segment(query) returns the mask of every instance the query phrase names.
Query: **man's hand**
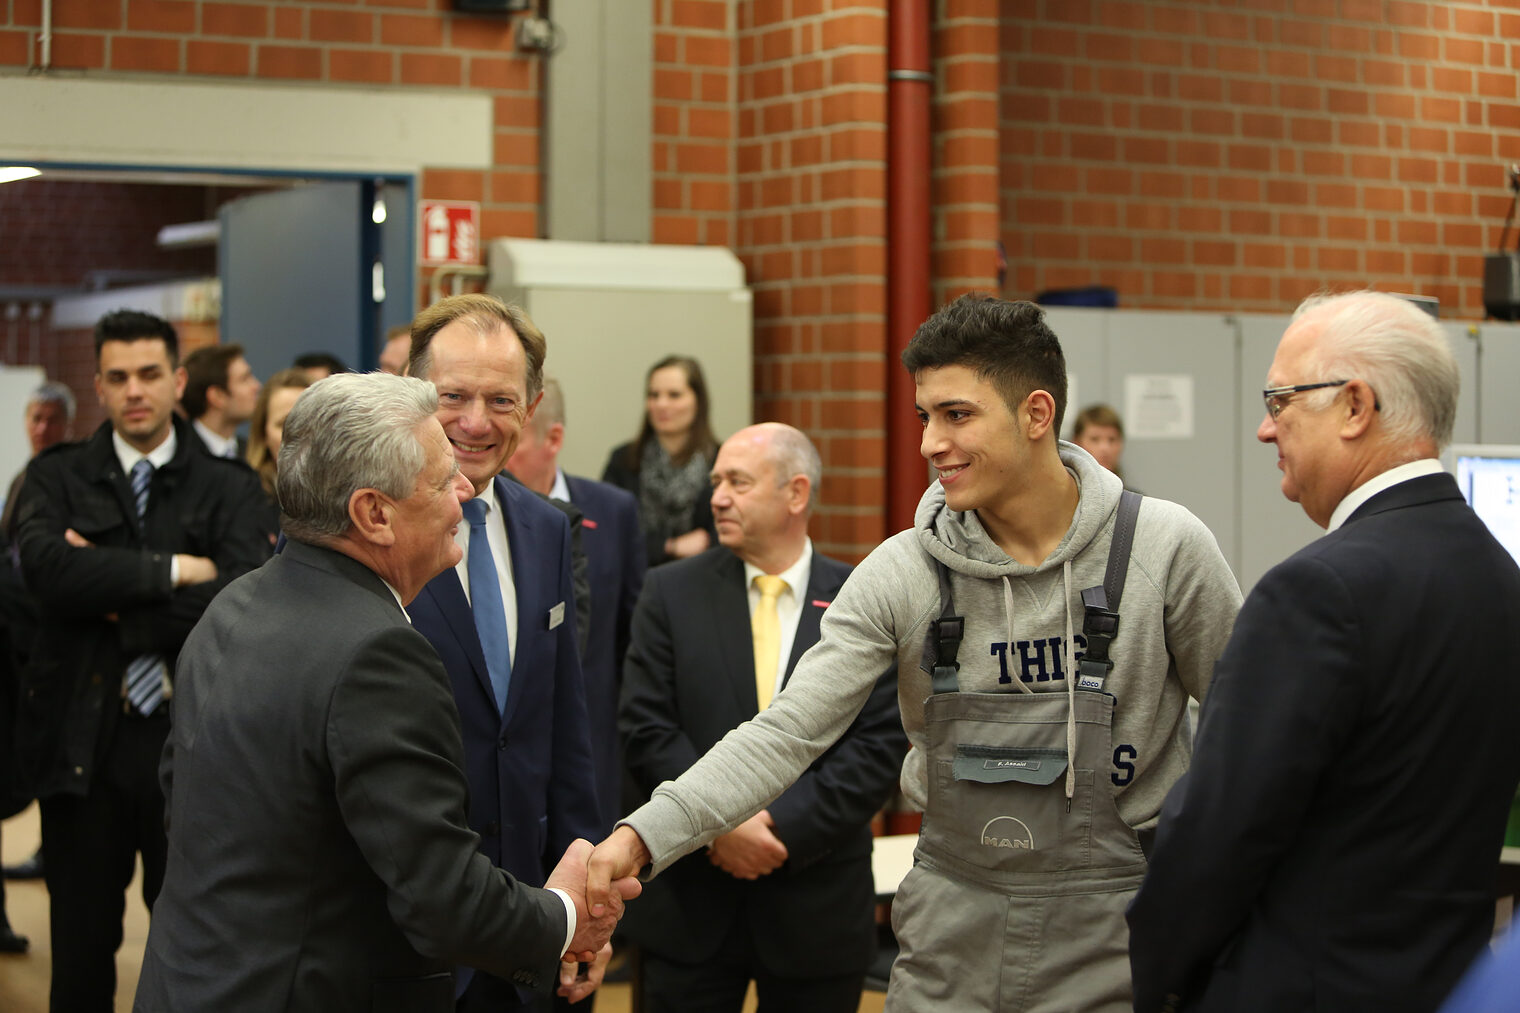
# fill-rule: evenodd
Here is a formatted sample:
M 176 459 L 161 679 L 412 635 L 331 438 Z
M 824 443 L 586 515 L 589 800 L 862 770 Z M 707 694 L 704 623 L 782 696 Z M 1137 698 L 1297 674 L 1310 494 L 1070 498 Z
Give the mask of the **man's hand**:
M 615 828 L 612 834 L 596 847 L 590 858 L 586 872 L 586 900 L 593 913 L 613 904 L 617 900 L 612 887 L 635 875 L 652 859 L 643 841 L 631 827 L 624 825 Z
M 706 529 L 698 528 L 666 540 L 665 547 L 666 554 L 675 558 L 688 558 L 704 552 L 711 545 L 711 539 Z
M 184 554 L 179 554 L 175 557 L 178 561 L 178 578 L 176 586 L 185 586 L 214 581 L 218 575 L 216 564 L 209 558 Z
M 767 809 L 761 811 L 731 831 L 715 839 L 707 849 L 711 863 L 736 878 L 754 880 L 773 871 L 786 861 L 788 854 L 786 846 L 773 832 L 774 823 Z
M 64 531 L 64 536 L 68 545 L 77 548 L 93 548 L 94 544 L 71 528 Z
M 613 951 L 609 941 L 598 953 L 595 960 L 586 966 L 585 972 L 581 973 L 581 961 L 563 961 L 560 967 L 560 984 L 557 991 L 560 996 L 564 997 L 572 1004 L 579 1002 L 598 988 L 603 979 Z
M 588 905 L 586 889 L 588 862 L 592 855 L 592 844 L 584 839 L 577 839 L 572 843 L 548 878 L 545 887 L 564 890 L 572 899 L 576 910 L 576 929 L 564 958 L 591 964 L 598 953 L 609 941 L 613 930 L 623 911 L 623 901 L 637 896 L 642 888 L 638 880 L 622 877 L 604 886 L 604 897 L 595 914 Z

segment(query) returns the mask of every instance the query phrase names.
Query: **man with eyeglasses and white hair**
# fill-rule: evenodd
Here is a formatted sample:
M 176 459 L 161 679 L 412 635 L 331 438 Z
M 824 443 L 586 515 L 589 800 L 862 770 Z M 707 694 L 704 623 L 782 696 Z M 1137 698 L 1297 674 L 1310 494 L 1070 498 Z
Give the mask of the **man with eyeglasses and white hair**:
M 1266 573 L 1247 597 L 1203 708 L 1194 761 L 1163 807 L 1148 875 L 1129 911 L 1136 1011 L 1433 1011 L 1488 940 L 1493 926 L 1495 866 L 1520 768 L 1513 724 L 1520 707 L 1520 569 L 1469 507 L 1435 458 L 1451 438 L 1460 378 L 1440 325 L 1408 301 L 1371 291 L 1312 298 L 1299 307 L 1269 369 L 1259 441 L 1277 446 L 1283 493 L 1328 533 Z

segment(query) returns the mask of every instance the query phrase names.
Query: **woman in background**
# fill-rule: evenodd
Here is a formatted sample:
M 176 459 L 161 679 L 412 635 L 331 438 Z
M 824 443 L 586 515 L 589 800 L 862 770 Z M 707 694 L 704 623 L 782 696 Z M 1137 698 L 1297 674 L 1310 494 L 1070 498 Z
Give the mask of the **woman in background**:
M 710 505 L 710 472 L 718 446 L 710 426 L 708 391 L 700 365 L 691 357 L 671 355 L 654 364 L 646 378 L 646 412 L 637 438 L 612 450 L 601 479 L 629 491 L 638 499 L 648 566 L 700 554 L 717 541 Z
M 1124 447 L 1124 434 L 1122 420 L 1116 411 L 1107 404 L 1095 403 L 1084 408 L 1075 417 L 1073 429 L 1073 442 L 1088 452 L 1106 469 L 1123 479 L 1120 461 Z
M 276 373 L 264 384 L 251 417 L 246 459 L 259 476 L 268 504 L 267 532 L 274 543 L 279 531 L 279 506 L 275 485 L 278 453 L 281 443 L 285 419 L 301 393 L 313 383 L 303 369 L 289 368 Z

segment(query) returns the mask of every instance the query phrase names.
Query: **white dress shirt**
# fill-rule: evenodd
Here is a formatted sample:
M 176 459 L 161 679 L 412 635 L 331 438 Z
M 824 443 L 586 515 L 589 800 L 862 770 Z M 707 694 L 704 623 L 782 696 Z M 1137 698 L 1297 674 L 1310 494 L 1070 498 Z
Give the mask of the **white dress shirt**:
M 510 549 L 493 479 L 477 498 L 485 504 L 485 528 L 497 572 L 505 615 L 505 620 L 511 654 L 515 660 L 517 653 L 517 603 L 512 571 Z M 469 550 L 471 526 L 463 519 L 457 528 L 455 540 L 464 554 L 455 568 L 468 601 L 470 597 L 469 564 Z
M 208 428 L 198 420 L 194 420 L 192 425 L 213 456 L 233 459 L 238 458 L 236 434 L 230 437 L 224 437 Z
M 1335 508 L 1326 529 L 1327 533 L 1335 531 L 1344 524 L 1353 512 L 1375 495 L 1394 486 L 1418 477 L 1440 473 L 1444 470 L 1436 459 L 1427 458 L 1400 465 L 1373 477 L 1349 493 Z
M 568 503 L 573 501 L 565 474 L 562 469 L 557 468 L 555 482 L 548 495 L 552 499 L 558 499 Z
M 787 665 L 794 645 L 797 629 L 810 576 L 812 552 L 811 541 L 806 539 L 800 558 L 790 567 L 778 575 L 787 584 L 777 599 L 780 640 L 776 673 L 772 674 L 774 680 L 772 698 L 784 688 Z M 754 581 L 765 572 L 746 561 L 744 568 L 749 611 L 752 618 L 760 600 L 760 593 Z M 755 680 L 759 686 L 760 672 Z
M 140 460 L 147 459 L 155 471 L 172 460 L 177 450 L 177 435 L 171 424 L 166 439 L 146 455 L 127 443 L 121 435 L 113 427 L 112 434 L 113 448 L 129 484 L 132 470 Z M 178 554 L 171 554 L 171 586 L 179 587 L 179 565 Z

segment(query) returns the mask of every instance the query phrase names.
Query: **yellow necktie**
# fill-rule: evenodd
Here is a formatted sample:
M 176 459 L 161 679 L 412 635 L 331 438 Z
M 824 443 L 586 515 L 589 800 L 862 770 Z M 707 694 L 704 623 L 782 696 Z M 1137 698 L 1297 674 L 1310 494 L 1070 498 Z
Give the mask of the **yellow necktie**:
M 788 585 L 781 577 L 772 575 L 757 575 L 753 580 L 760 593 L 760 600 L 752 615 L 752 635 L 758 707 L 763 711 L 771 701 L 776 684 L 781 635 L 777 604 L 779 596 Z

